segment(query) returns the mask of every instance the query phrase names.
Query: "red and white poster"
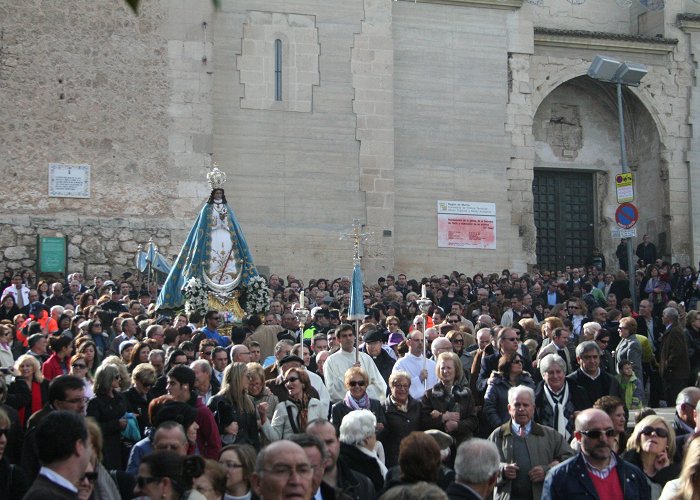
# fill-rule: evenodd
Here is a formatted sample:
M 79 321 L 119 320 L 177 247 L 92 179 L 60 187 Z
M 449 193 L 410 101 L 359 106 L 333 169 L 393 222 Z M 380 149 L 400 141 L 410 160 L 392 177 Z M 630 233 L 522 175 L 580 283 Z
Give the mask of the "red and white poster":
M 489 249 L 496 250 L 496 209 L 495 204 L 491 203 L 448 201 L 438 201 L 438 247 L 449 248 Z

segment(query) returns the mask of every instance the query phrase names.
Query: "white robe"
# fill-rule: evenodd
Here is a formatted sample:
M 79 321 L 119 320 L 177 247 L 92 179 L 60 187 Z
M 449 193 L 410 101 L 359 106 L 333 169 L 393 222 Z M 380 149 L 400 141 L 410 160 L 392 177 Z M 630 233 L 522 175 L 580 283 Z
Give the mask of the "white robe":
M 417 400 L 421 400 L 425 392 L 425 384 L 420 379 L 420 373 L 423 368 L 423 356 L 415 356 L 408 352 L 405 356 L 397 361 L 391 372 L 402 371 L 408 372 L 411 376 L 410 396 Z M 424 368 L 428 371 L 427 384 L 427 388 L 432 388 L 438 381 L 435 371 L 436 362 L 427 358 Z
M 346 352 L 341 349 L 328 357 L 324 366 L 324 375 L 326 386 L 330 395 L 331 402 L 335 403 L 342 400 L 347 392 L 344 383 L 344 378 L 345 372 L 355 364 L 355 349 L 351 352 Z M 369 385 L 367 389 L 367 393 L 370 398 L 379 400 L 383 405 L 385 401 L 387 386 L 384 380 L 371 357 L 367 353 L 359 352 L 359 361 L 362 368 L 368 373 L 369 379 Z

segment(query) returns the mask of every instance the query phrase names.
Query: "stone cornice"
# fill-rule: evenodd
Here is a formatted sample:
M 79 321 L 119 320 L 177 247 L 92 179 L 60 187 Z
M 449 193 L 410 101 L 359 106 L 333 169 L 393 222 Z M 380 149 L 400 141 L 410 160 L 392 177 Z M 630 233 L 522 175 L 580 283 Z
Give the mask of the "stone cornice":
M 609 50 L 619 52 L 665 54 L 673 51 L 679 40 L 638 35 L 631 35 L 601 32 L 596 32 L 577 30 L 563 30 L 535 27 L 534 32 L 534 39 L 535 45 L 596 50 Z
M 693 32 L 700 31 L 700 15 L 696 14 L 686 14 L 682 13 L 677 16 L 677 24 L 680 29 L 686 32 Z
M 492 9 L 516 10 L 521 8 L 523 4 L 523 0 L 416 0 L 419 3 L 425 3 L 451 5 L 470 7 L 476 7 Z M 413 2 L 414 0 L 401 0 L 399 1 Z

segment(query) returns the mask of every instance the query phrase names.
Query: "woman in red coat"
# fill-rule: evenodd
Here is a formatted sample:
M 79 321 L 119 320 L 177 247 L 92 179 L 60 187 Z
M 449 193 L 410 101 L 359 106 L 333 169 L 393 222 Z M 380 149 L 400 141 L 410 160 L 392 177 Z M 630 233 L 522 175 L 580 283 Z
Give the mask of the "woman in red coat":
M 59 376 L 64 375 L 69 373 L 69 362 L 72 351 L 71 345 L 72 341 L 68 336 L 60 335 L 50 337 L 49 344 L 52 354 L 42 365 L 42 372 L 45 379 L 50 381 Z

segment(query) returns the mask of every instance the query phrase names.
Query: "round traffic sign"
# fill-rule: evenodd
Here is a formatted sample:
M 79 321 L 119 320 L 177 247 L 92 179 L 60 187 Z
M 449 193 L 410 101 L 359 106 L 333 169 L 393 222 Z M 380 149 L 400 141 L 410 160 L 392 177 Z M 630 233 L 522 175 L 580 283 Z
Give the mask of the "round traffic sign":
M 624 229 L 628 229 L 634 226 L 637 222 L 639 218 L 638 208 L 632 203 L 624 203 L 619 205 L 616 211 L 615 216 L 616 222 L 618 226 Z

